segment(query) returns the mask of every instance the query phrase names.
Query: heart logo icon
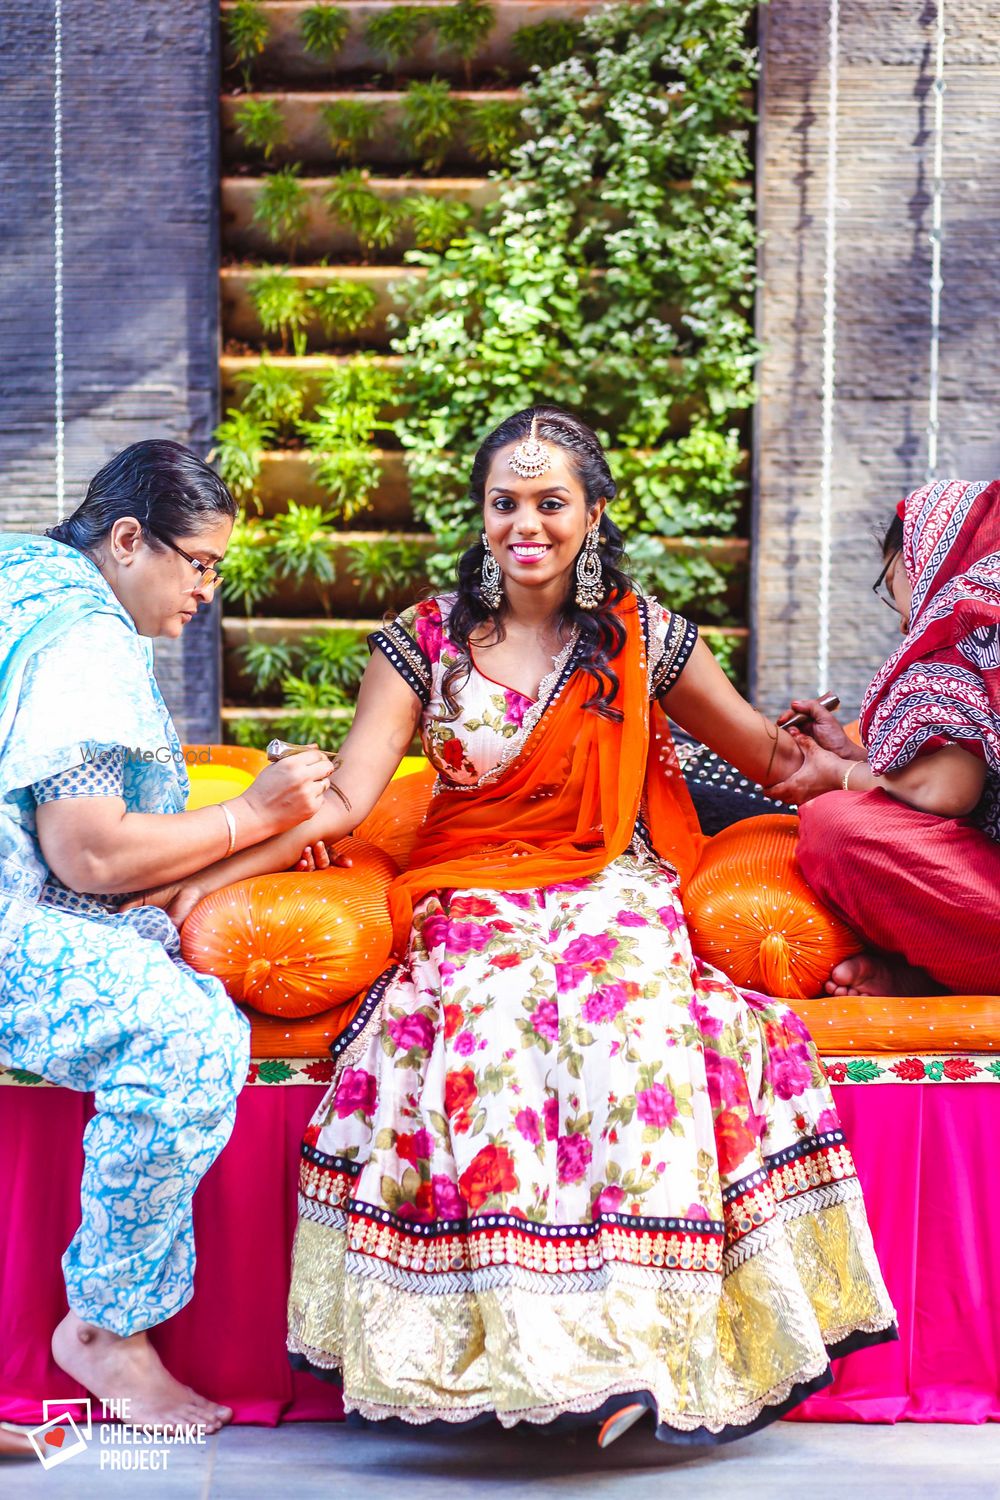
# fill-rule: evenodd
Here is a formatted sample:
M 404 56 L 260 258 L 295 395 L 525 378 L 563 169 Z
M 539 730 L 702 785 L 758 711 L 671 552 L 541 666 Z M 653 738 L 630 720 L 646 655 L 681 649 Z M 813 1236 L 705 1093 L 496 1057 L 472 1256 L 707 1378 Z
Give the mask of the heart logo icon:
M 48 1445 L 58 1449 L 63 1445 L 66 1434 L 63 1428 L 55 1427 L 45 1434 L 45 1443 Z

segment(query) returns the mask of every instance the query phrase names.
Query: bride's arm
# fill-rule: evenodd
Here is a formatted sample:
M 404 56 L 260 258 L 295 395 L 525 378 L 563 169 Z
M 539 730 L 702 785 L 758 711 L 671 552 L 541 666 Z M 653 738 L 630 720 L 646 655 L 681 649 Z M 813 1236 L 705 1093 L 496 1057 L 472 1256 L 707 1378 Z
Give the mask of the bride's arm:
M 184 881 L 179 905 L 177 888 L 149 893 L 147 900 L 166 907 L 179 921 L 197 900 L 217 888 L 260 874 L 288 870 L 300 857 L 306 847 L 321 842 L 332 845 L 352 831 L 369 814 L 411 745 L 422 712 L 419 698 L 380 651 L 369 660 L 360 688 L 354 720 L 337 758 L 332 781 L 337 790 L 326 791 L 321 808 L 310 819 L 265 842 L 202 869 Z
M 792 735 L 780 729 L 740 695 L 722 670 L 709 648 L 699 638 L 675 684 L 658 699 L 664 710 L 678 725 L 732 764 L 753 782 L 768 786 L 791 777 L 803 762 L 803 752 Z

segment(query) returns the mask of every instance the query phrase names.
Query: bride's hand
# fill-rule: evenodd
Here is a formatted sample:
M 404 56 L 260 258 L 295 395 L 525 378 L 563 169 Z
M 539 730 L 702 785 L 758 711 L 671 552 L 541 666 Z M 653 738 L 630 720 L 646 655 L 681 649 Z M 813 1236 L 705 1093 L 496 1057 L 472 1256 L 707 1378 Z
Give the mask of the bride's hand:
M 767 796 L 792 805 L 800 805 L 828 791 L 840 789 L 846 768 L 855 763 L 820 747 L 817 743 L 806 735 L 799 735 L 795 739 L 803 754 L 802 764 L 794 774 L 783 781 L 767 786 Z
M 295 872 L 313 872 L 317 870 L 324 870 L 334 866 L 350 868 L 354 865 L 350 854 L 329 850 L 325 842 L 318 839 L 313 845 L 307 846 L 293 868 Z

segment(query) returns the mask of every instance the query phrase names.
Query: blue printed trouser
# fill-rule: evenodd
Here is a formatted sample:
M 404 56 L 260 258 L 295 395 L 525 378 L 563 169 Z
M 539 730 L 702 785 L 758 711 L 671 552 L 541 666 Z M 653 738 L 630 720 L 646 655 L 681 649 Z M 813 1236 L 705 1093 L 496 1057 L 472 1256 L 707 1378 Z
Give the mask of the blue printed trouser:
M 21 921 L 11 946 L 0 958 L 0 1064 L 28 1070 L 61 1087 L 94 1093 L 97 1112 L 85 1130 L 81 1224 L 62 1261 L 70 1307 L 84 1320 L 124 1336 L 156 1325 L 180 1309 L 192 1297 L 195 1254 L 190 1205 L 195 1188 L 228 1139 L 248 1065 L 249 1027 L 216 979 L 197 974 L 180 960 L 176 931 L 155 907 L 98 921 L 16 901 Z

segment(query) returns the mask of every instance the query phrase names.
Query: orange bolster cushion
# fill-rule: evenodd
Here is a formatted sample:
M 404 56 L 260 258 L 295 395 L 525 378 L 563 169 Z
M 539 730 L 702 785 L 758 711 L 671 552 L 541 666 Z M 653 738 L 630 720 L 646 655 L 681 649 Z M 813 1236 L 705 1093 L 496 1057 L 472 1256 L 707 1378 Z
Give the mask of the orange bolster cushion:
M 339 842 L 334 849 L 352 858 L 352 866 L 307 873 L 280 873 L 252 878 L 218 890 L 200 901 L 184 924 L 181 936 L 182 955 L 194 969 L 220 978 L 233 999 L 274 1017 L 297 1018 L 325 1012 L 349 1000 L 374 981 L 390 962 L 392 931 L 385 892 L 398 871 L 394 861 L 383 851 L 352 837 Z
M 437 773 L 428 763 L 422 770 L 391 781 L 378 800 L 371 813 L 355 828 L 355 835 L 380 848 L 390 855 L 401 872 L 407 870 L 418 833 L 426 812 Z
M 737 985 L 779 998 L 798 999 L 820 995 L 833 966 L 863 947 L 856 935 L 818 900 L 802 876 L 795 861 L 798 819 L 791 815 L 767 815 L 740 821 L 708 840 L 700 864 L 684 890 L 684 906 L 694 952 L 727 974 Z

